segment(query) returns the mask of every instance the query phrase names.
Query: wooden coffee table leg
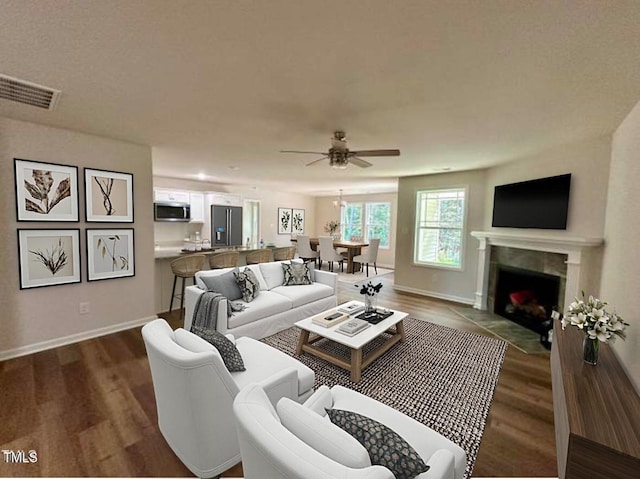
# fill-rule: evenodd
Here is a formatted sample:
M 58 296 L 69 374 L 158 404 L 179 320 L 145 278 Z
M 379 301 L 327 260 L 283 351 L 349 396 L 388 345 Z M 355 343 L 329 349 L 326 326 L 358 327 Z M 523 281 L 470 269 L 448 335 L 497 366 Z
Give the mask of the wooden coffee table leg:
M 310 332 L 305 330 L 301 330 L 300 333 L 299 340 L 296 349 L 296 355 L 301 355 L 302 351 L 303 345 L 308 343 L 309 336 Z
M 400 334 L 401 337 L 400 342 L 406 342 L 406 336 L 403 322 L 401 319 L 396 325 L 396 332 Z
M 351 349 L 351 372 L 350 377 L 351 381 L 356 383 L 361 380 L 362 366 L 362 349 L 361 348 L 357 349 Z

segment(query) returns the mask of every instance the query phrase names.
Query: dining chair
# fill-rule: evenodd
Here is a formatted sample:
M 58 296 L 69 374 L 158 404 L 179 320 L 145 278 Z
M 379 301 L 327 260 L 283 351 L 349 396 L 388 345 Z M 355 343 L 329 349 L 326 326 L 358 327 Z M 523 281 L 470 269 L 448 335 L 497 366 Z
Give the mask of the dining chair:
M 369 263 L 372 263 L 374 266 L 376 276 L 377 274 L 377 264 L 376 266 L 378 250 L 380 241 L 380 238 L 373 238 L 369 240 L 369 244 L 363 254 L 354 256 L 353 261 L 366 265 L 366 275 L 368 278 L 369 272 Z M 352 272 L 355 272 L 355 267 Z
M 271 250 L 267 249 L 259 249 L 261 250 L 252 251 L 246 255 L 246 265 L 252 264 L 265 263 L 271 261 Z
M 319 240 L 319 269 L 322 269 L 322 261 L 329 261 L 329 271 L 333 272 L 333 263 L 337 261 L 340 265 L 341 271 L 344 271 L 344 260 L 345 258 L 336 251 L 333 245 L 333 238 L 329 236 L 322 236 L 318 238 Z
M 297 250 L 298 256 L 304 260 L 317 260 L 319 255 L 317 251 L 313 251 L 310 244 L 310 240 L 308 235 L 297 235 Z

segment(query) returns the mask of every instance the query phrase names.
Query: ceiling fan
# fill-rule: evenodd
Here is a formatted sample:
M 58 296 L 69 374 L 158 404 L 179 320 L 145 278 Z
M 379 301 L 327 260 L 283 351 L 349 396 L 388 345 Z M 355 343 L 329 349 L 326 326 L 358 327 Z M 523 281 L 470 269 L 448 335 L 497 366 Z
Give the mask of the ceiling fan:
M 329 159 L 330 166 L 337 169 L 346 169 L 350 163 L 363 168 L 372 166 L 372 163 L 362 159 L 361 156 L 369 157 L 378 156 L 399 156 L 401 152 L 397 149 L 388 149 L 370 150 L 350 151 L 347 147 L 345 132 L 339 131 L 335 131 L 332 140 L 332 145 L 327 152 L 295 151 L 297 150 L 281 150 L 281 153 L 315 154 L 324 156 L 307 164 L 306 166 L 312 166 L 326 159 Z

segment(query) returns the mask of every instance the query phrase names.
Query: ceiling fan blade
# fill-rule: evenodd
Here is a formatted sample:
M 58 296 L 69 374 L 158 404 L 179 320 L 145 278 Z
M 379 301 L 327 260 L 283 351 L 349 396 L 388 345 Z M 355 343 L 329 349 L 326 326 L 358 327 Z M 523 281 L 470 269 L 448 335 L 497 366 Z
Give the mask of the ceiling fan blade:
M 324 157 L 318 159 L 310 162 L 305 165 L 307 166 L 311 166 L 318 163 L 319 162 L 328 158 L 328 156 L 324 156 Z
M 372 166 L 373 165 L 369 162 L 360 158 L 354 156 L 350 156 L 349 161 L 350 163 L 360 167 L 365 168 Z
M 359 156 L 400 156 L 400 150 L 396 149 L 380 149 L 378 150 L 371 150 L 355 151 L 349 152 Z
M 280 153 L 290 153 L 309 154 L 326 155 L 326 152 L 317 152 L 307 151 L 287 150 L 280 150 Z

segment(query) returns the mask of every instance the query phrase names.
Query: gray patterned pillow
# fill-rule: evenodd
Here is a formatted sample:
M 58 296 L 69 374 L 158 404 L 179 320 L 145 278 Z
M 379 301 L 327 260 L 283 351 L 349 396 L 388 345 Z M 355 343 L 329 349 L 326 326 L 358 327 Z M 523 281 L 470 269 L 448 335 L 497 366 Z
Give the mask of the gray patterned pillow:
M 290 264 L 282 263 L 284 274 L 283 286 L 298 285 L 308 285 L 312 283 L 309 269 L 306 263 L 292 263 Z
M 337 409 L 326 409 L 328 416 L 332 422 L 350 434 L 362 444 L 368 452 L 372 465 L 382 465 L 391 471 L 397 479 L 412 479 L 429 469 L 414 448 L 395 432 L 383 424 L 365 416 L 349 411 Z
M 242 272 L 236 271 L 233 272 L 234 276 L 242 294 L 243 300 L 248 303 L 254 300 L 258 295 L 260 290 L 260 286 L 257 278 L 252 270 L 247 267 Z
M 230 372 L 244 371 L 246 370 L 240 353 L 234 343 L 218 331 L 193 325 L 190 331 L 202 338 L 214 346 L 218 351 L 225 365 Z

